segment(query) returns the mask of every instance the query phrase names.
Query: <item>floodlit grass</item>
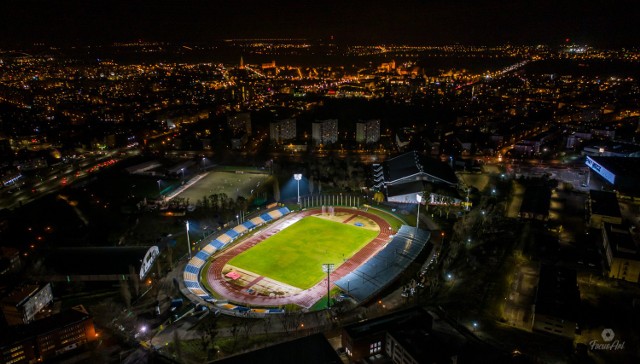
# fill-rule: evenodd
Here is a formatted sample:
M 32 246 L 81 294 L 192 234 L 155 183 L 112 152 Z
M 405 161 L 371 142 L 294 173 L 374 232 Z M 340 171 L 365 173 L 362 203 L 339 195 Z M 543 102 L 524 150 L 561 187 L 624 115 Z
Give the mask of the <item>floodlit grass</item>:
M 215 171 L 210 171 L 207 175 L 186 190 L 179 194 L 180 198 L 188 199 L 193 203 L 205 196 L 209 196 L 215 193 L 224 193 L 229 197 L 235 199 L 239 196 L 243 196 L 247 197 L 251 196 L 251 191 L 255 191 L 263 184 L 269 175 L 261 173 L 252 173 L 238 174 L 229 172 Z
M 284 283 L 303 289 L 309 289 L 327 275 L 322 270 L 322 263 L 334 263 L 336 268 L 343 263 L 343 259 L 349 258 L 378 235 L 378 232 L 346 224 L 331 221 L 311 216 L 301 220 L 275 235 L 232 259 L 229 264 Z
M 395 232 L 403 225 L 408 223 L 396 215 L 386 211 L 380 207 L 370 206 L 367 210 L 368 213 L 376 215 L 386 220 L 390 225 Z M 415 215 L 413 220 L 415 222 Z

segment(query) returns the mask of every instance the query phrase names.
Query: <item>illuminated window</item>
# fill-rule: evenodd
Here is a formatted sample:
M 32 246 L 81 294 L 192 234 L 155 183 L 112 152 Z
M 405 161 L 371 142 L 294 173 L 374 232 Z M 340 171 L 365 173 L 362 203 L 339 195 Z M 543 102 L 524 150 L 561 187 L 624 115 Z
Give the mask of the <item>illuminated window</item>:
M 382 342 L 380 341 L 375 343 L 370 344 L 370 355 L 375 354 L 381 351 L 382 347 Z

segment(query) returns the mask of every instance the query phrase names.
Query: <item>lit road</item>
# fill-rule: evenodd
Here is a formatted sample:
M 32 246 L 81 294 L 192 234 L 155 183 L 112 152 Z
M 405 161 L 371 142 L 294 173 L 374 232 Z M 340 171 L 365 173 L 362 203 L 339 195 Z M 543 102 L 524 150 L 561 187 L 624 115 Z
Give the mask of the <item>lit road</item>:
M 0 208 L 13 209 L 29 203 L 41 197 L 51 193 L 56 192 L 68 185 L 75 183 L 91 176 L 101 169 L 109 167 L 124 159 L 126 159 L 139 153 L 139 150 L 115 150 L 97 154 L 93 154 L 78 162 L 76 166 L 66 164 L 53 167 L 38 177 L 28 177 L 24 179 L 19 187 L 5 188 L 0 194 Z

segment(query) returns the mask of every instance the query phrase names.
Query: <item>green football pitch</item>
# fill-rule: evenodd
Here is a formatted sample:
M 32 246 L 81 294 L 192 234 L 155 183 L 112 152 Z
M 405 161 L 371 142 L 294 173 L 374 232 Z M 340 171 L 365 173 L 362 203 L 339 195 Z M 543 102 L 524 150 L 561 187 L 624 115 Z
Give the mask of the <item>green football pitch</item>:
M 342 264 L 344 259 L 349 258 L 377 236 L 379 232 L 351 225 L 331 221 L 311 216 L 297 222 L 230 260 L 228 264 L 287 284 L 302 289 L 309 289 L 327 275 L 322 271 L 322 263 L 333 263 L 335 268 Z

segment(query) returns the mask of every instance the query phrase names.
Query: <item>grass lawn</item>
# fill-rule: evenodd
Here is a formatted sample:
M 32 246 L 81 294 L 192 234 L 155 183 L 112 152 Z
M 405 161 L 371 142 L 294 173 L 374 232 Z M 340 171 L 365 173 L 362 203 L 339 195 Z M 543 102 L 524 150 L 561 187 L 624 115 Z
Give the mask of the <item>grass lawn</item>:
M 224 193 L 229 197 L 235 199 L 239 196 L 243 196 L 247 198 L 264 183 L 268 176 L 267 174 L 259 173 L 252 173 L 238 174 L 229 172 L 215 171 L 210 171 L 206 176 L 178 195 L 181 198 L 189 199 L 193 203 L 205 196 L 209 196 L 215 193 Z
M 378 232 L 347 224 L 327 220 L 311 216 L 301 220 L 275 235 L 232 259 L 229 264 L 290 285 L 302 289 L 308 289 L 326 276 L 322 269 L 322 263 L 334 263 L 336 269 L 344 260 L 350 257 L 378 235 Z

